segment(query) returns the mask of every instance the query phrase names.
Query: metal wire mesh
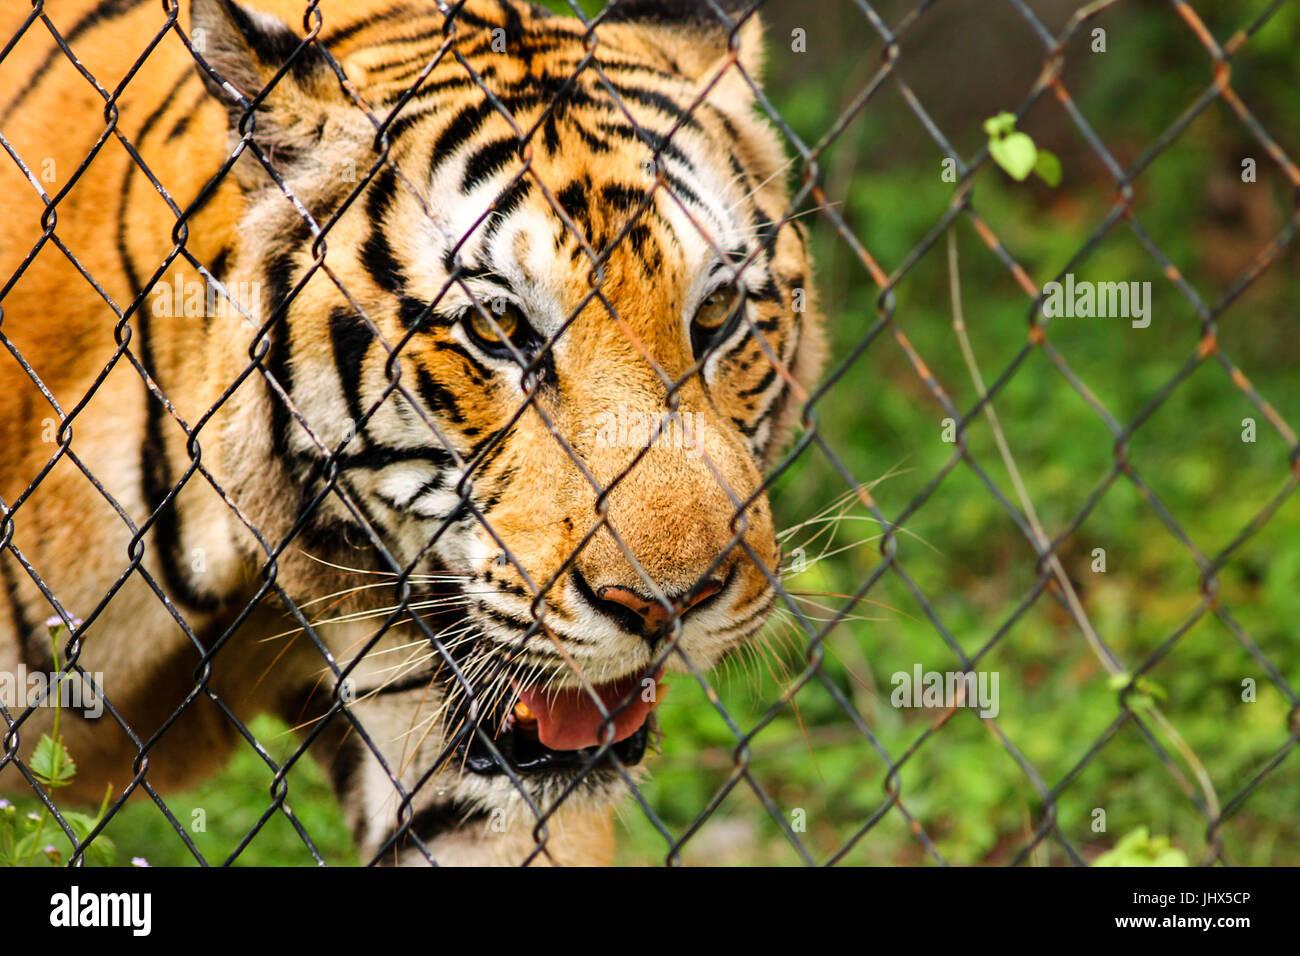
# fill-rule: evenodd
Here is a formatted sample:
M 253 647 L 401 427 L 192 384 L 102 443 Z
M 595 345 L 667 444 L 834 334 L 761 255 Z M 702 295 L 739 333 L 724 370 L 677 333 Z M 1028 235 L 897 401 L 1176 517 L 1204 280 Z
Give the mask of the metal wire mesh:
M 662 592 L 606 517 L 608 497 L 646 454 L 643 449 L 612 482 L 600 483 L 532 393 L 513 415 L 538 414 L 597 494 L 597 512 L 582 547 L 605 527 L 668 614 L 670 636 L 655 664 L 675 660 L 692 673 L 729 732 L 730 770 L 683 830 L 664 820 L 607 742 L 590 759 L 616 763 L 636 809 L 662 837 L 664 857 L 670 864 L 736 790 L 751 792 L 804 863 L 836 863 L 866 845 L 882 820 L 902 820 L 926 857 L 948 863 L 900 781 L 923 748 L 942 748 L 958 706 L 949 706 L 901 752 L 892 752 L 852 697 L 825 670 L 826 642 L 888 578 L 910 593 L 960 672 L 976 673 L 1044 594 L 1057 604 L 1115 681 L 1118 715 L 1060 779 L 1045 778 L 992 716 L 982 722 L 1021 771 L 1037 797 L 1035 816 L 1009 859 L 1020 864 L 1050 841 L 1077 865 L 1086 861 L 1057 818 L 1058 799 L 1121 732 L 1134 729 L 1206 822 L 1205 863 L 1226 862 L 1222 827 L 1280 768 L 1300 741 L 1300 697 L 1219 594 L 1219 573 L 1290 499 L 1300 478 L 1300 440 L 1219 344 L 1219 325 L 1245 291 L 1283 255 L 1300 224 L 1300 206 L 1294 200 L 1285 226 L 1215 301 L 1204 300 L 1143 226 L 1134 203 L 1137 180 L 1212 103 L 1226 104 L 1300 197 L 1300 169 L 1231 85 L 1233 61 L 1286 2 L 1277 0 L 1222 43 L 1186 0 L 1169 3 L 1205 51 L 1209 84 L 1133 163 L 1120 163 L 1077 105 L 1063 79 L 1066 46 L 1118 0 L 1081 4 L 1060 32 L 1051 32 L 1025 0 L 1005 0 L 1041 42 L 1042 72 L 1013 113 L 1020 120 L 1042 99 L 1053 99 L 1114 182 L 1114 204 L 1056 278 L 1059 282 L 1114 232 L 1126 227 L 1200 319 L 1200 341 L 1174 376 L 1128 421 L 1117 419 L 1054 345 L 1043 307 L 1046 295 L 992 228 L 973 198 L 976 180 L 996 173 L 987 147 L 963 159 L 902 75 L 912 35 L 945 5 L 921 1 L 892 24 L 867 0 L 851 0 L 867 35 L 884 50 L 880 66 L 815 142 L 801 138 L 783 116 L 779 91 L 762 88 L 738 60 L 737 32 L 759 8 L 779 6 L 779 0 L 740 6 L 704 0 L 698 6 L 732 37 L 724 73 L 740 74 L 792 155 L 792 202 L 766 242 L 808 209 L 878 287 L 877 318 L 807 392 L 771 348 L 766 357 L 803 406 L 799 436 L 750 495 L 731 488 L 709 462 L 734 507 L 733 535 L 704 578 L 738 549 L 763 566 L 744 536 L 751 507 L 796 461 L 819 452 L 880 528 L 879 560 L 826 619 L 813 619 L 777 573 L 764 572 L 801 633 L 801 668 L 751 724 L 737 723 L 705 674 L 676 648 L 682 607 Z M 635 346 L 663 385 L 669 410 L 709 356 L 679 377 L 667 374 L 635 336 L 604 289 L 606 264 L 659 196 L 676 205 L 720 257 L 726 253 L 678 194 L 663 159 L 696 107 L 684 112 L 665 135 L 641 128 L 597 58 L 595 30 L 611 13 L 572 9 L 589 31 L 588 55 L 535 119 L 525 124 L 485 81 L 455 41 L 478 26 L 458 4 L 436 4 L 446 18 L 444 40 L 403 97 L 380 112 L 360 97 L 336 62 L 332 66 L 339 88 L 371 126 L 373 158 L 329 217 L 314 218 L 280 175 L 282 162 L 257 139 L 257 109 L 278 83 L 316 49 L 327 25 L 316 2 L 304 3 L 300 41 L 264 90 L 242 100 L 229 160 L 197 200 L 184 206 L 167 193 L 119 122 L 118 101 L 158 44 L 178 40 L 193 49 L 176 0 L 158 3 L 156 34 L 111 89 L 78 64 L 76 30 L 61 33 L 43 0 L 34 0 L 30 14 L 0 52 L 0 65 L 26 34 L 44 34 L 102 103 L 103 131 L 83 161 L 53 193 L 0 129 L 0 142 L 45 207 L 39 224 L 10 222 L 31 248 L 0 290 L 1 307 L 32 261 L 48 246 L 58 250 L 96 291 L 114 318 L 115 351 L 75 405 L 61 404 L 0 322 L 0 341 L 57 423 L 56 451 L 21 491 L 2 502 L 4 573 L 35 585 L 68 632 L 58 672 L 94 680 L 79 662 L 96 620 L 129 581 L 143 582 L 193 645 L 193 687 L 179 708 L 147 734 L 132 726 L 113 705 L 112 688 L 100 688 L 105 710 L 136 750 L 130 783 L 115 788 L 97 825 L 85 833 L 66 817 L 54 793 L 18 754 L 24 728 L 41 704 L 0 709 L 7 727 L 0 770 L 16 771 L 73 844 L 75 865 L 137 790 L 148 796 L 198 862 L 234 862 L 275 816 L 288 820 L 317 863 L 326 861 L 292 806 L 289 775 L 323 735 L 343 729 L 364 743 L 393 791 L 399 824 L 366 863 L 384 862 L 401 845 L 437 861 L 413 827 L 420 791 L 476 737 L 529 806 L 535 845 L 524 862 L 546 857 L 555 816 L 583 785 L 583 773 L 545 801 L 536 801 L 472 710 L 413 785 L 383 759 L 383 747 L 349 705 L 351 671 L 398 625 L 409 623 L 444 660 L 450 676 L 473 699 L 495 675 L 469 674 L 443 634 L 419 613 L 420 569 L 453 519 L 448 519 L 413 561 L 402 561 L 342 476 L 350 443 L 396 395 L 417 411 L 423 404 L 398 364 L 413 335 L 391 342 L 325 257 L 340 217 L 384 174 L 403 179 L 391 159 L 395 130 L 426 78 L 453 61 L 482 94 L 483 111 L 507 122 L 523 165 L 501 194 L 531 183 L 579 245 L 591 274 L 590 290 L 562 327 L 531 358 L 510 346 L 525 382 L 538 380 L 550 351 L 582 310 L 597 303 Z M 227 383 L 206 416 L 186 421 L 158 382 L 147 347 L 148 291 L 181 262 L 219 286 L 222 278 L 190 252 L 191 222 L 241 157 L 253 157 L 297 211 L 311 264 L 266 317 L 245 314 L 259 326 L 242 375 Z M 1224 548 L 1204 554 L 1129 455 L 1131 437 L 1201 366 L 1217 366 L 1285 442 L 1291 467 L 1280 487 Z M 1159 707 L 1142 698 L 1144 683 L 1202 618 L 1212 615 L 1226 627 L 1288 702 L 1284 743 L 1220 802 L 1197 779 Z M 1109 488 L 1129 482 L 1199 569 L 1200 598 L 1182 625 L 1154 649 L 1135 658 L 1117 651 L 1082 603 L 1059 557 Z M 1045 357 L 1111 434 L 1113 461 L 1074 515 L 1046 529 L 1023 497 L 1008 494 L 968 446 L 967 437 L 1033 355 Z M 924 257 L 968 223 L 1025 296 L 1026 338 L 967 408 L 956 399 L 904 333 L 896 293 Z M 967 468 L 1019 530 L 1036 555 L 1033 584 L 970 654 L 898 553 L 899 538 L 951 474 Z M 891 270 L 881 265 L 825 190 L 824 157 L 845 130 L 887 90 L 897 93 L 943 157 L 955 159 L 957 174 L 948 209 Z M 944 417 L 955 423 L 955 440 L 946 462 L 900 511 L 888 514 L 823 433 L 835 396 L 852 391 L 855 362 L 892 338 Z M 815 850 L 752 768 L 754 744 L 809 686 L 820 686 L 886 769 L 884 789 L 829 856 Z M 580 76 L 600 87 L 654 152 L 649 187 L 618 233 L 596 248 L 533 167 L 534 144 Z M 199 698 L 213 704 L 265 765 L 271 798 L 225 861 L 207 860 L 150 778 L 150 755 Z M 386 384 L 341 441 L 297 407 L 277 359 L 287 310 L 316 272 L 333 282 L 388 356 Z M 111 142 L 125 151 L 171 212 L 173 248 L 126 302 L 114 298 L 59 233 L 60 205 Z M 238 629 L 266 602 L 278 604 L 320 655 L 327 706 L 305 726 L 288 756 L 277 760 L 211 682 Z M 310 489 L 284 535 L 268 536 L 204 463 L 204 430 L 212 416 L 248 382 L 261 382 L 317 461 Z M 169 584 L 146 566 L 147 545 L 188 485 L 209 486 L 261 549 L 257 586 L 213 634 L 192 626 Z M 343 510 L 388 574 L 395 602 L 351 662 L 339 663 L 308 609 L 278 581 L 280 563 L 325 503 Z M 34 492 L 60 462 L 70 462 L 131 532 L 125 562 L 96 606 L 69 608 L 13 539 Z M 162 428 L 183 434 L 189 466 L 168 480 L 142 522 L 109 492 L 72 443 L 78 417 L 111 371 L 132 367 Z M 527 583 L 532 621 L 518 645 L 547 640 L 545 597 L 572 567 L 577 549 L 549 580 L 531 580 L 472 497 L 473 476 L 491 448 L 466 461 L 432 417 L 419 414 L 429 439 L 460 471 L 459 508 L 482 525 Z M 497 332 L 500 313 L 476 298 L 459 257 L 442 292 L 458 288 Z M 461 237 L 455 251 L 501 204 L 499 199 Z M 600 704 L 606 732 L 620 711 Z M 221 82 L 199 51 L 195 62 Z

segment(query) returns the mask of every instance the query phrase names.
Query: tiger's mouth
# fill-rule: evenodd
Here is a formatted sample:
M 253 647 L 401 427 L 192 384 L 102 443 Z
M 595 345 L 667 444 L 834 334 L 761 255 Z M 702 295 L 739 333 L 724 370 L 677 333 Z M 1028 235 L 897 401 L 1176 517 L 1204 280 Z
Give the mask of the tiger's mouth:
M 662 697 L 661 670 L 653 675 L 633 674 L 611 683 L 585 688 L 567 688 L 553 692 L 535 688 L 516 689 L 512 707 L 488 725 L 500 728 L 491 740 L 501 759 L 495 756 L 478 733 L 471 734 L 459 745 L 458 754 L 465 769 L 482 777 L 504 774 L 501 758 L 515 774 L 526 775 L 615 767 L 613 758 L 624 766 L 635 766 L 643 758 L 651 730 L 658 726 L 653 711 Z M 613 742 L 602 750 L 612 724 Z M 602 714 L 593 693 L 609 716 Z

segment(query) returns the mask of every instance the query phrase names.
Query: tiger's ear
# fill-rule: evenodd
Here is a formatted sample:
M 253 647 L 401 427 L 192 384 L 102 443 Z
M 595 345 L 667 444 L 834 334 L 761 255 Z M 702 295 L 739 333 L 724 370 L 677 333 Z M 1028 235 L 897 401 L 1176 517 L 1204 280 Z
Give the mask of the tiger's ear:
M 664 57 L 669 68 L 691 79 L 708 82 L 721 70 L 730 55 L 733 31 L 735 36 L 736 58 L 752 82 L 761 83 L 763 60 L 763 26 L 751 0 L 672 0 L 616 0 L 603 23 L 623 24 L 636 29 L 640 37 Z M 713 101 L 738 105 L 753 100 L 753 90 L 739 70 L 727 68 L 708 97 Z M 730 26 L 714 11 L 714 6 L 722 10 L 731 22 Z
M 299 49 L 303 38 L 278 18 L 246 8 L 229 0 L 190 0 L 191 41 L 195 54 L 205 62 L 195 65 L 207 88 L 227 109 L 233 140 L 237 140 L 250 102 L 259 96 L 292 55 L 292 64 L 253 110 L 253 139 L 276 166 L 289 165 L 308 156 L 319 144 L 327 115 L 345 100 L 328 56 L 313 42 Z M 258 161 L 252 157 L 236 166 L 240 179 L 257 178 Z

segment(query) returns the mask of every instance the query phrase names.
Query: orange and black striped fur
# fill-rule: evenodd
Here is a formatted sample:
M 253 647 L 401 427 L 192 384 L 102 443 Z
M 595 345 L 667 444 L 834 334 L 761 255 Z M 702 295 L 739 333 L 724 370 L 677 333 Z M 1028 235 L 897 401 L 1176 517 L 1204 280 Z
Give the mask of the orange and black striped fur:
M 513 0 L 456 3 L 452 27 L 434 0 L 321 0 L 319 22 L 303 23 L 303 0 L 63 0 L 47 0 L 42 11 L 101 90 L 64 55 L 39 17 L 0 59 L 0 134 L 17 162 L 0 162 L 6 223 L 0 241 L 0 496 L 10 513 L 0 539 L 0 669 L 52 669 L 47 619 L 60 613 L 83 620 L 72 649 L 81 670 L 103 674 L 108 710 L 97 720 L 65 712 L 61 731 L 79 767 L 72 796 L 90 800 L 140 784 L 175 792 L 217 769 L 241 740 L 234 721 L 271 711 L 312 739 L 367 858 L 403 863 L 609 862 L 612 808 L 640 767 L 510 774 L 473 771 L 457 741 L 474 699 L 487 737 L 495 707 L 522 687 L 596 686 L 645 672 L 666 655 L 666 669 L 708 668 L 756 632 L 770 608 L 780 555 L 762 482 L 818 370 L 821 342 L 803 233 L 789 221 L 784 152 L 754 103 L 761 62 L 761 27 L 752 16 L 733 34 L 691 3 L 623 2 L 594 29 Z M 601 438 L 610 423 L 663 413 L 690 413 L 694 444 Z M 12 708 L 24 757 L 51 724 L 52 708 Z M 32 11 L 16 1 L 0 12 L 0 38 L 13 36 Z M 0 757 L 0 788 L 26 788 L 12 758 Z M 312 39 L 254 104 L 309 28 Z M 536 812 L 547 813 L 543 853 L 537 856 Z

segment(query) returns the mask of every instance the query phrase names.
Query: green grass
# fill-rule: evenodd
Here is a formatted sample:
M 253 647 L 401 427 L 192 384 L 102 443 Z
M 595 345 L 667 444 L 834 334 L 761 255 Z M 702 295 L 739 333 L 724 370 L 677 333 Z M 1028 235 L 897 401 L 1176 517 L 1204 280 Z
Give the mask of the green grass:
M 312 866 L 317 862 L 285 812 L 278 809 L 266 816 L 274 804 L 271 791 L 273 773 L 251 747 L 243 746 L 225 769 L 193 791 L 164 797 L 170 812 L 209 864 L 223 863 L 247 839 L 247 847 L 230 862 L 238 866 Z M 356 865 L 359 861 L 349 833 L 323 771 L 307 756 L 289 773 L 289 789 L 284 804 L 308 834 L 323 860 L 332 865 Z M 129 802 L 107 827 L 123 858 L 142 854 L 152 865 L 197 865 L 197 859 L 154 803 L 143 794 Z M 276 763 L 283 766 L 296 748 L 297 738 L 279 722 L 263 716 L 250 724 L 250 730 Z

